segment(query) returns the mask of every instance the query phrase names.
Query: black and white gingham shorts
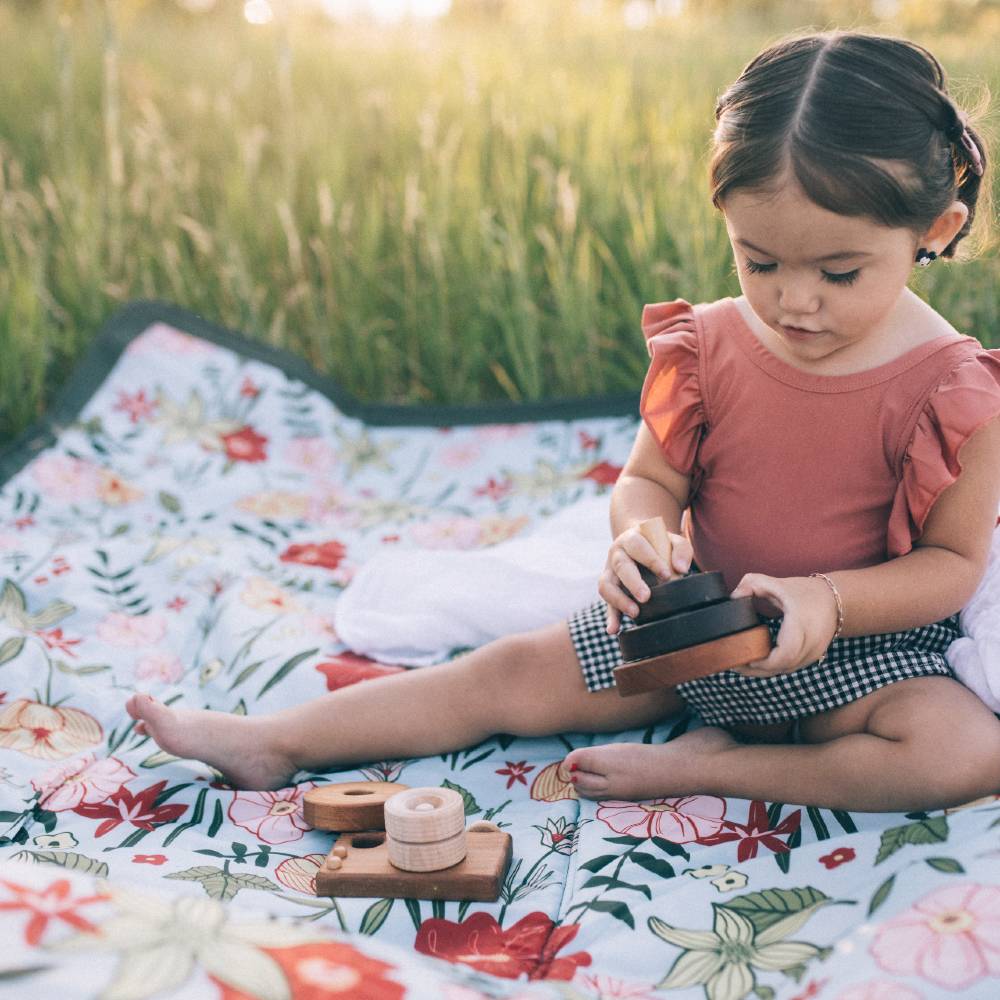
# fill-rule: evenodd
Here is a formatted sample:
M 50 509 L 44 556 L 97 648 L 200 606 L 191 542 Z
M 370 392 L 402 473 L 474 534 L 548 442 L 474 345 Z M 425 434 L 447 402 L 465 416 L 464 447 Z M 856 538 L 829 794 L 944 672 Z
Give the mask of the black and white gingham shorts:
M 958 614 L 939 622 L 902 632 L 838 639 L 831 644 L 825 662 L 809 664 L 793 672 L 766 678 L 747 677 L 732 669 L 677 685 L 677 691 L 708 725 L 787 723 L 850 703 L 896 681 L 919 676 L 954 676 L 944 654 L 960 633 Z M 588 690 L 595 691 L 614 686 L 613 670 L 622 663 L 617 637 L 606 633 L 606 604 L 601 600 L 570 617 L 569 629 Z M 777 635 L 781 619 L 767 620 L 773 642 Z

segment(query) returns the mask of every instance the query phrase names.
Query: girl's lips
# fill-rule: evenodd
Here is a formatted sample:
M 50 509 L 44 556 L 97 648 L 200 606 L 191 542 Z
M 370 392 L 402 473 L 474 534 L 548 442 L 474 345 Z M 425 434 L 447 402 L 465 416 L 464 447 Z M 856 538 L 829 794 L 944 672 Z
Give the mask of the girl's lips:
M 800 340 L 806 340 L 817 336 L 823 331 L 816 331 L 790 326 L 781 325 L 782 330 L 789 338 Z

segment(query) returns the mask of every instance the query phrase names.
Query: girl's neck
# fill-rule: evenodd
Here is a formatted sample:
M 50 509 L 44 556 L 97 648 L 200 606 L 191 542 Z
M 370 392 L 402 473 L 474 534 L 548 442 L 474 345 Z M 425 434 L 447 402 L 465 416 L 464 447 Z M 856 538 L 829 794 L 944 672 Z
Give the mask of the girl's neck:
M 790 353 L 774 331 L 759 319 L 743 295 L 734 300 L 748 327 L 768 351 L 785 363 L 800 370 L 819 375 L 847 375 L 869 370 L 891 362 L 926 342 L 944 336 L 957 338 L 961 336 L 947 321 L 908 288 L 903 291 L 897 304 L 881 327 L 863 340 L 850 345 L 816 363 L 808 363 Z

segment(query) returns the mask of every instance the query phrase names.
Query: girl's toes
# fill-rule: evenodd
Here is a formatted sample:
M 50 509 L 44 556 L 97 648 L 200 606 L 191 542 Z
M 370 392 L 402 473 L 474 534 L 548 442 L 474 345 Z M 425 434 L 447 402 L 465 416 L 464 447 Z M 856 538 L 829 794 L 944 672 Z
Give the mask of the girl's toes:
M 609 787 L 608 779 L 600 774 L 582 771 L 574 772 L 574 787 L 578 795 L 585 798 L 597 798 L 605 796 Z
M 582 748 L 571 751 L 564 760 L 564 767 L 570 772 L 571 778 L 580 776 L 584 773 L 600 773 L 601 769 L 597 764 L 599 755 L 595 753 L 594 748 Z

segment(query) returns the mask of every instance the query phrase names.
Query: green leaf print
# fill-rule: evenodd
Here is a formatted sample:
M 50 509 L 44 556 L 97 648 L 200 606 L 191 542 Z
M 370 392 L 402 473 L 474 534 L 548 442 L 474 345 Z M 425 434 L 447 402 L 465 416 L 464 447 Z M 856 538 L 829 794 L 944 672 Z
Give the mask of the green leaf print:
M 965 868 L 955 859 L 944 857 L 933 857 L 925 859 L 927 864 L 934 869 L 940 872 L 948 874 L 965 874 Z
M 241 889 L 248 888 L 278 892 L 281 887 L 272 881 L 262 876 L 249 874 L 232 874 L 223 869 L 210 866 L 197 866 L 163 876 L 168 879 L 182 880 L 199 882 L 210 897 L 224 901 L 232 899 Z
M 947 842 L 949 832 L 947 818 L 942 816 L 923 819 L 903 826 L 890 828 L 883 832 L 879 850 L 874 864 L 879 864 L 907 845 L 920 845 Z
M 25 637 L 15 637 L 8 638 L 0 647 L 0 665 L 8 662 L 16 658 L 21 652 L 26 642 Z
M 617 902 L 605 900 L 599 900 L 589 904 L 589 908 L 595 911 L 606 912 L 625 923 L 633 930 L 635 929 L 635 922 L 630 910 L 627 905 L 621 902 Z
M 53 850 L 38 851 L 24 850 L 14 855 L 14 859 L 38 864 L 50 864 L 103 878 L 107 877 L 109 872 L 108 864 L 78 853 Z
M 359 933 L 367 935 L 374 935 L 385 921 L 394 904 L 395 899 L 381 899 L 372 904 L 365 913 L 359 927 Z
M 884 904 L 892 890 L 897 876 L 894 874 L 884 881 L 875 892 L 870 902 L 867 915 L 870 916 L 880 907 Z
M 674 868 L 667 862 L 652 855 L 642 852 L 636 851 L 629 854 L 630 860 L 647 870 L 665 879 L 673 878 L 676 874 Z
M 826 894 L 812 887 L 807 887 L 791 889 L 769 889 L 734 898 L 718 905 L 728 910 L 739 912 L 752 924 L 755 934 L 760 934 L 766 930 L 774 928 L 769 937 L 784 937 L 797 931 L 819 907 L 833 902 Z
M 446 779 L 442 780 L 442 787 L 450 789 L 461 795 L 464 803 L 465 815 L 470 816 L 482 812 L 482 808 L 479 806 L 474 797 L 468 790 L 461 786 Z
M 258 699 L 285 678 L 297 665 L 315 654 L 319 651 L 317 647 L 295 655 L 285 662 L 265 684 L 257 695 Z

